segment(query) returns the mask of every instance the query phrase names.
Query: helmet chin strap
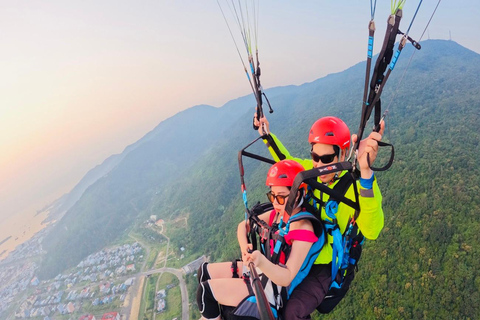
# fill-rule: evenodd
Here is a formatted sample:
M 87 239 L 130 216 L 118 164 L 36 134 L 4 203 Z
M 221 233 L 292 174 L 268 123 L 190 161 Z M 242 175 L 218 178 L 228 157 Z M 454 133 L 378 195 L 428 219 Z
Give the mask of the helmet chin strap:
M 334 176 L 330 181 L 326 182 L 321 182 L 325 185 L 329 185 L 333 183 L 337 180 L 339 179 L 339 174 L 337 171 Z
M 295 210 L 301 207 L 304 201 L 304 191 L 299 190 L 299 192 L 301 192 L 300 196 L 299 194 L 300 200 L 299 199 L 298 204 L 292 209 Z M 292 214 L 288 213 L 286 214 L 290 215 Z
M 294 209 L 296 209 L 300 207 L 302 206 L 300 205 L 302 205 L 304 201 L 304 199 L 303 195 L 300 199 L 299 203 L 297 205 Z
M 338 179 L 339 179 L 339 176 L 340 172 L 336 172 L 334 176 L 330 181 L 330 182 L 327 183 L 330 184 L 334 182 Z M 343 152 L 343 150 L 339 148 L 339 149 L 337 157 L 339 162 L 340 162 L 341 157 Z

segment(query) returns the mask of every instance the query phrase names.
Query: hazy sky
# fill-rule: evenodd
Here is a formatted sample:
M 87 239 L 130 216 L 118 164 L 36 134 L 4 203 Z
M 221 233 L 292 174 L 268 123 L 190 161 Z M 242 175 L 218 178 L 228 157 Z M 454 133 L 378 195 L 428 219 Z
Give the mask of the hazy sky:
M 110 0 L 64 1 L 0 1 L 0 218 L 38 209 L 70 190 L 86 172 L 112 154 L 121 152 L 126 146 L 136 141 L 167 117 L 196 104 L 222 105 L 229 100 L 251 93 L 234 46 L 215 0 L 139 1 Z M 322 1 L 262 1 L 260 5 L 259 46 L 262 69 L 262 83 L 265 88 L 309 82 L 333 72 L 341 71 L 366 58 L 367 27 L 370 16 L 370 2 L 366 0 Z M 425 38 L 448 39 L 450 31 L 453 40 L 470 49 L 480 53 L 480 3 L 476 0 L 443 0 Z M 379 51 L 391 1 L 378 0 L 376 16 L 377 32 L 375 51 Z M 437 1 L 425 0 L 410 34 L 415 38 L 419 38 Z M 419 2 L 408 0 L 404 8 L 403 31 Z

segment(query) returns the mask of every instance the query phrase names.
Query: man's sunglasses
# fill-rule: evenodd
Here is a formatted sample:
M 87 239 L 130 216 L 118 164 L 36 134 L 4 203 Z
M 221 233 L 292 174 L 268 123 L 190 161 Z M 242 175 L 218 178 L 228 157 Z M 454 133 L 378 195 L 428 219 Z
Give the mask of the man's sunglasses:
M 332 163 L 337 155 L 336 153 L 324 155 L 320 156 L 314 152 L 311 152 L 311 156 L 313 161 L 315 162 L 319 162 L 320 161 L 324 164 Z
M 288 195 L 274 195 L 271 191 L 266 194 L 269 200 L 269 201 L 273 203 L 276 198 L 278 204 L 283 205 L 285 204 L 285 199 L 288 198 Z

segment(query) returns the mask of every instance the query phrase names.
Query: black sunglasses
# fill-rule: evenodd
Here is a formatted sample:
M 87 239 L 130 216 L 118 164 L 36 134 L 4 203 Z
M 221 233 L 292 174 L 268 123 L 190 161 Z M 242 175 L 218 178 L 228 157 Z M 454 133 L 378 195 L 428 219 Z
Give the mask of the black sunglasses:
M 266 194 L 269 200 L 269 201 L 273 203 L 276 198 L 278 204 L 283 205 L 285 204 L 285 199 L 288 198 L 289 195 L 274 195 L 271 191 Z
M 319 155 L 313 152 L 311 152 L 311 156 L 313 161 L 315 162 L 319 162 L 320 161 L 324 164 L 332 163 L 337 155 L 336 153 L 319 156 Z

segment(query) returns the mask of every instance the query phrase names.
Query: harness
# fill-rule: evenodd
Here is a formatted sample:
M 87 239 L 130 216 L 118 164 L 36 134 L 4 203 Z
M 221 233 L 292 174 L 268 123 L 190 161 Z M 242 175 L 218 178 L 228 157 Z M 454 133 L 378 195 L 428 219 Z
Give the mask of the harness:
M 308 187 L 305 206 L 315 214 L 321 220 L 321 209 L 324 208 L 328 219 L 322 220 L 326 233 L 332 236 L 333 240 L 332 249 L 332 264 L 331 268 L 332 280 L 329 290 L 325 298 L 317 308 L 321 313 L 327 313 L 333 309 L 343 297 L 349 289 L 349 285 L 354 276 L 361 253 L 364 237 L 358 229 L 356 222 L 360 212 L 359 199 L 359 194 L 356 181 L 358 177 L 351 171 L 351 162 L 340 162 L 324 167 L 315 168 L 299 173 L 295 179 L 291 192 L 296 192 L 302 183 L 306 183 Z M 342 235 L 336 216 L 338 211 L 338 207 L 341 202 L 353 208 L 355 212 L 348 223 Z M 318 181 L 318 176 L 341 171 L 347 171 L 338 180 L 333 188 L 330 187 Z M 323 201 L 322 196 L 316 197 L 313 190 L 317 190 L 330 196 L 327 201 Z M 346 193 L 353 186 L 355 198 L 354 200 L 347 198 Z M 293 203 L 288 199 L 286 207 L 286 211 L 291 210 Z
M 337 183 L 332 189 L 333 193 L 329 198 L 327 202 L 321 204 L 325 209 L 327 218 L 324 222 L 326 231 L 333 239 L 332 269 L 331 267 L 332 281 L 330 288 L 341 288 L 344 282 L 347 268 L 351 265 L 356 267 L 358 262 L 359 256 L 356 258 L 352 258 L 350 252 L 353 244 L 353 239 L 356 239 L 356 245 L 362 245 L 364 242 L 364 237 L 358 229 L 356 222 L 360 211 L 356 209 L 354 215 L 349 221 L 343 234 L 341 232 L 336 215 L 338 211 L 338 207 L 341 201 L 339 195 L 344 196 L 349 188 L 353 185 L 355 196 L 358 197 L 358 192 L 355 179 L 353 175 L 346 173 L 339 179 Z
M 278 224 L 274 222 L 270 225 L 258 218 L 258 215 L 273 209 L 272 203 L 259 203 L 250 210 L 251 213 L 248 219 L 250 226 L 250 230 L 248 236 L 254 250 L 260 250 L 265 257 L 272 263 L 283 266 L 287 261 L 291 251 L 291 246 L 286 239 L 290 231 L 290 225 L 294 222 L 306 219 L 312 222 L 315 234 L 319 239 L 313 244 L 307 256 L 297 274 L 288 287 L 280 287 L 275 284 L 264 274 L 260 277 L 262 285 L 265 291 L 273 290 L 273 301 L 270 301 L 270 306 L 276 319 L 278 319 L 282 309 L 291 294 L 295 288 L 308 274 L 314 262 L 325 242 L 325 235 L 323 225 L 321 221 L 311 213 L 304 211 L 298 213 L 290 217 L 286 224 L 282 219 Z M 239 306 L 236 313 L 242 315 L 242 302 Z M 245 301 L 250 302 L 255 301 L 255 297 L 250 297 Z
M 321 304 L 316 309 L 322 313 L 328 313 L 342 300 L 349 288 L 350 282 L 353 280 L 354 274 L 358 269 L 358 262 L 361 256 L 362 246 L 365 242 L 365 238 L 360 231 L 356 223 L 360 211 L 356 209 L 354 215 L 350 219 L 342 235 L 336 216 L 338 211 L 339 201 L 331 194 L 324 206 L 327 217 L 324 221 L 326 232 L 333 238 L 331 272 L 332 278 L 329 290 Z M 358 192 L 355 179 L 350 173 L 345 173 L 333 188 L 334 192 L 340 192 L 343 196 L 352 185 L 356 196 L 358 196 Z

